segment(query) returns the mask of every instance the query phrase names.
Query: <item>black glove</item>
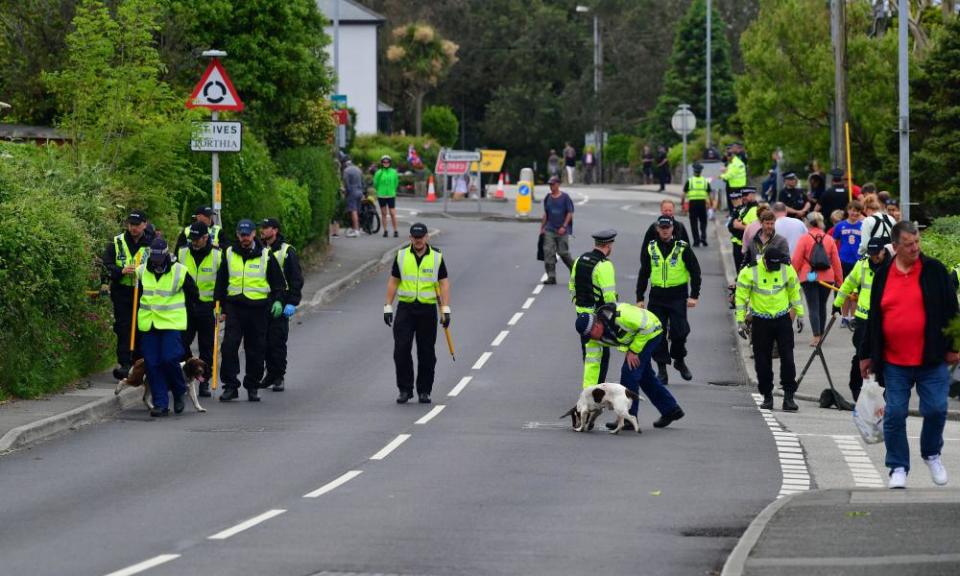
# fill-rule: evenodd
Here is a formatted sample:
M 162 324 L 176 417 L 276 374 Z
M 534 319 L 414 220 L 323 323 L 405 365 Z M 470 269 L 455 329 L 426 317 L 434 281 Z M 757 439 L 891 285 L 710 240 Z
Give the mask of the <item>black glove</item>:
M 443 306 L 441 309 L 440 325 L 441 324 L 443 328 L 448 328 L 450 324 L 451 318 L 450 308 L 447 306 Z
M 842 308 L 839 306 L 834 305 L 832 309 L 832 314 L 835 315 L 842 314 Z
M 384 322 L 388 327 L 392 326 L 393 318 L 393 311 L 392 306 L 388 304 L 384 306 L 384 311 L 383 309 L 384 317 Z
M 737 333 L 740 338 L 747 340 L 748 338 L 748 333 L 746 325 L 744 322 L 738 322 L 737 327 Z

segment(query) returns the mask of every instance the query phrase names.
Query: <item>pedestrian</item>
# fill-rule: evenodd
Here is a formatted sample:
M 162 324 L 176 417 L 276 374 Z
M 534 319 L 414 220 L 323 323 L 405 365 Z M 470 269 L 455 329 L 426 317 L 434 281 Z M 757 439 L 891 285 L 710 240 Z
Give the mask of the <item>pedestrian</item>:
M 818 161 L 815 160 L 811 162 L 807 176 L 808 192 L 808 198 L 811 202 L 811 206 L 815 206 L 823 194 L 826 188 L 826 177 L 820 168 Z
M 785 254 L 790 254 L 789 245 L 786 238 L 777 234 L 776 229 L 777 218 L 774 212 L 768 208 L 761 210 L 758 222 L 760 226 L 759 231 L 752 236 L 746 245 L 747 249 L 745 255 L 745 265 L 750 266 L 754 265 L 757 261 L 768 248 L 775 246 Z
M 642 168 L 643 184 L 648 185 L 654 183 L 655 161 L 655 157 L 650 146 L 645 144 L 642 149 L 642 154 L 641 158 L 642 164 Z
M 637 306 L 643 307 L 648 283 L 651 285 L 648 309 L 655 314 L 669 337 L 669 347 L 667 335 L 661 338 L 653 356 L 658 366 L 658 378 L 664 385 L 668 384 L 667 366 L 672 364 L 684 380 L 690 381 L 693 375 L 684 360 L 687 354 L 686 343 L 690 328 L 687 318 L 687 310 L 697 305 L 702 281 L 699 263 L 693 251 L 686 242 L 674 239 L 673 233 L 674 219 L 662 215 L 658 220 L 658 238 L 648 243 L 642 254 L 636 289 Z
M 861 375 L 859 361 L 861 357 L 859 353 L 863 340 L 867 321 L 870 310 L 870 303 L 873 281 L 877 270 L 886 260 L 888 253 L 880 239 L 874 238 L 867 242 L 867 255 L 860 258 L 851 271 L 845 278 L 833 303 L 833 314 L 841 314 L 844 304 L 854 302 L 855 306 L 852 343 L 855 351 L 852 358 L 849 385 L 854 401 L 858 398 L 862 387 L 863 379 Z
M 566 142 L 563 152 L 564 165 L 567 178 L 567 184 L 571 186 L 575 184 L 576 168 L 576 152 L 570 142 Z
M 743 149 L 742 144 L 738 143 L 734 143 L 727 147 L 727 163 L 719 177 L 726 182 L 726 192 L 729 206 L 731 205 L 730 196 L 732 192 L 738 191 L 747 186 L 748 179 L 746 166 L 741 156 Z
M 670 392 L 657 377 L 652 367 L 651 360 L 654 352 L 659 345 L 663 330 L 658 319 L 651 311 L 626 303 L 610 303 L 602 305 L 595 313 L 579 313 L 575 325 L 578 334 L 588 337 L 587 357 L 599 356 L 599 347 L 613 346 L 625 350 L 626 354 L 621 370 L 620 383 L 635 393 L 640 389 L 662 416 L 652 424 L 658 429 L 684 417 L 684 412 Z M 582 387 L 586 388 L 600 383 L 598 366 L 596 362 L 584 364 Z M 634 416 L 638 416 L 639 402 L 634 400 L 629 411 Z M 610 422 L 605 425 L 609 429 L 616 429 L 616 422 Z M 625 423 L 623 428 L 632 430 L 632 424 Z
M 765 202 L 760 202 L 757 204 L 756 217 L 744 230 L 743 237 L 744 253 L 746 254 L 755 237 L 761 230 L 761 219 L 763 215 L 769 211 L 769 205 Z
M 351 229 L 345 233 L 345 237 L 357 237 L 360 235 L 359 216 L 360 205 L 364 195 L 365 189 L 363 178 L 362 167 L 354 164 L 350 158 L 346 156 L 345 163 L 345 167 L 343 171 L 343 179 L 346 195 L 346 210 L 349 212 L 351 221 Z M 384 219 L 384 227 L 386 227 L 386 222 Z
M 831 290 L 820 282 L 838 287 L 842 283 L 843 277 L 837 247 L 832 237 L 826 234 L 823 229 L 823 216 L 818 212 L 811 212 L 806 219 L 808 231 L 798 242 L 791 259 L 792 265 L 800 279 L 809 310 L 810 321 L 813 337 L 809 346 L 814 347 L 819 344 L 825 329 L 828 299 Z
M 887 206 L 880 202 L 878 198 L 869 197 L 863 202 L 864 216 L 861 228 L 861 242 L 858 248 L 858 253 L 861 257 L 866 254 L 866 242 L 874 238 L 878 238 L 885 246 L 892 242 L 891 234 L 892 229 L 896 222 L 893 219 L 886 211 Z
M 708 210 L 712 210 L 715 206 L 709 181 L 702 176 L 703 165 L 696 161 L 693 165 L 694 175 L 687 180 L 683 189 L 682 205 L 687 205 L 690 219 L 694 247 L 708 246 L 706 232 L 708 216 Z
M 659 237 L 658 228 L 659 218 L 665 216 L 674 220 L 673 231 L 674 239 L 683 241 L 689 245 L 690 243 L 689 236 L 685 227 L 682 222 L 678 221 L 675 217 L 676 205 L 674 201 L 669 199 L 663 199 L 660 203 L 660 213 L 657 219 L 652 222 L 645 233 L 642 243 L 644 247 L 648 246 L 651 241 L 655 240 Z
M 887 212 L 891 219 L 896 223 L 902 221 L 902 215 L 901 210 L 899 204 L 896 200 L 890 200 L 886 201 L 886 206 Z
M 775 231 L 777 235 L 781 236 L 787 241 L 788 247 L 787 254 L 793 254 L 799 239 L 807 233 L 807 226 L 799 219 L 788 216 L 788 209 L 782 201 L 772 204 L 771 208 L 776 218 L 775 225 Z
M 778 193 L 778 200 L 785 205 L 786 214 L 797 219 L 803 219 L 810 210 L 811 206 L 805 190 L 797 187 L 798 180 L 795 172 L 789 172 L 784 175 L 784 188 Z
M 911 467 L 906 427 L 911 389 L 916 384 L 923 424 L 920 435 L 921 456 L 929 469 L 934 483 L 941 486 L 947 484 L 947 473 L 941 461 L 950 377 L 948 366 L 957 364 L 960 358 L 953 340 L 946 331 L 958 314 L 957 298 L 947 270 L 942 263 L 922 253 L 918 228 L 913 222 L 899 222 L 893 227 L 892 236 L 895 256 L 875 271 L 870 298 L 870 311 L 860 352 L 861 375 L 865 378 L 874 373 L 885 388 L 886 405 L 883 420 L 886 453 L 885 464 L 890 471 L 889 488 L 904 488 Z
M 840 169 L 836 169 L 831 172 L 832 178 L 831 186 L 824 191 L 820 196 L 816 204 L 815 210 L 823 214 L 824 218 L 829 218 L 835 210 L 840 210 L 842 213 L 850 200 L 851 195 L 843 181 L 844 172 Z
M 763 397 L 760 409 L 773 410 L 773 372 L 772 368 L 773 348 L 775 343 L 780 361 L 780 385 L 783 391 L 782 410 L 787 411 L 798 411 L 794 398 L 797 387 L 794 354 L 794 320 L 804 315 L 797 274 L 790 265 L 788 255 L 777 247 L 769 247 L 756 263 L 743 268 L 738 275 L 736 293 L 736 318 L 739 336 L 747 340 L 746 315 L 748 306 L 752 317 L 751 325 L 752 345 L 759 392 Z
M 202 205 L 195 209 L 193 218 L 194 222 L 201 223 L 207 227 L 209 236 L 209 243 L 214 249 L 224 250 L 228 243 L 224 237 L 221 226 L 214 223 L 214 210 L 212 206 L 206 205 Z M 175 252 L 179 253 L 180 249 L 189 245 L 191 241 L 189 237 L 191 226 L 188 224 L 178 236 L 175 246 Z
M 260 384 L 262 388 L 271 387 L 273 391 L 283 391 L 285 387 L 285 377 L 287 365 L 287 344 L 289 333 L 289 320 L 295 313 L 301 299 L 304 281 L 297 250 L 287 242 L 281 232 L 281 226 L 278 220 L 273 218 L 266 218 L 261 223 L 261 240 L 264 247 L 278 263 L 283 275 L 285 286 L 281 299 L 283 310 L 279 317 L 269 316 L 267 322 L 265 365 L 265 374 Z
M 768 177 L 762 182 L 760 194 L 762 199 L 767 202 L 774 202 L 778 200 L 777 195 L 777 185 L 779 166 L 779 153 L 775 150 L 771 155 L 772 166 L 768 171 Z
M 441 308 L 440 324 L 445 328 L 449 327 L 451 319 L 450 302 L 450 288 L 445 260 L 440 250 L 429 245 L 428 229 L 423 223 L 414 223 L 410 229 L 410 244 L 401 248 L 397 253 L 387 285 L 384 322 L 393 329 L 396 382 L 399 394 L 396 400 L 397 404 L 404 404 L 413 397 L 414 383 L 414 368 L 412 358 L 412 348 L 415 340 L 417 348 L 416 390 L 419 403 L 430 404 L 436 363 L 435 345 L 437 334 L 438 317 L 437 308 Z M 395 319 L 392 304 L 395 296 L 399 299 Z
M 380 161 L 380 167 L 374 175 L 373 182 L 381 212 L 381 220 L 383 224 L 383 237 L 388 237 L 387 222 L 388 210 L 394 231 L 393 237 L 398 237 L 396 210 L 396 195 L 399 183 L 399 177 L 396 170 L 392 165 L 392 158 L 388 155 L 383 155 Z
M 740 190 L 736 190 L 728 194 L 729 208 L 729 213 L 726 224 L 729 233 L 732 247 L 732 255 L 735 267 L 734 270 L 740 270 L 743 257 L 743 243 L 742 239 L 744 230 L 736 228 L 735 224 L 738 220 L 740 213 L 744 209 L 742 196 Z
M 182 334 L 182 342 L 184 350 L 184 361 L 192 356 L 191 348 L 193 341 L 197 340 L 199 357 L 204 363 L 204 380 L 200 383 L 198 395 L 202 397 L 211 397 L 209 386 L 213 365 L 214 336 L 216 327 L 214 292 L 217 274 L 222 260 L 222 251 L 214 248 L 211 243 L 209 229 L 202 221 L 195 221 L 189 228 L 189 245 L 181 247 L 177 253 L 177 262 L 183 265 L 198 289 L 198 302 L 187 309 L 187 324 Z
M 666 149 L 662 146 L 658 146 L 655 161 L 655 169 L 659 185 L 659 191 L 661 192 L 665 191 L 665 185 L 670 182 L 671 178 L 669 161 Z
M 245 373 L 242 384 L 246 391 L 248 401 L 255 402 L 260 400 L 258 393 L 263 374 L 268 318 L 279 318 L 283 311 L 282 298 L 285 286 L 282 270 L 278 262 L 262 244 L 256 240 L 256 228 L 252 220 L 244 219 L 237 223 L 237 245 L 227 248 L 218 271 L 214 297 L 223 304 L 222 319 L 226 322 L 221 351 L 221 366 L 220 375 L 224 389 L 219 399 L 222 403 L 238 399 L 240 383 L 238 376 L 240 371 L 239 348 L 243 343 L 245 356 Z
M 547 161 L 548 180 L 555 177 L 560 178 L 560 169 L 561 159 L 555 149 L 551 149 Z
M 156 237 L 151 244 L 148 258 L 140 264 L 137 273 L 141 289 L 137 320 L 147 378 L 150 388 L 153 406 L 150 412 L 151 417 L 164 417 L 169 415 L 169 393 L 173 395 L 174 412 L 178 414 L 184 410 L 183 396 L 186 391 L 186 384 L 180 363 L 184 355 L 181 333 L 188 328 L 188 309 L 195 306 L 199 295 L 197 287 L 185 266 L 171 259 L 166 241 Z
M 544 199 L 540 231 L 544 238 L 544 264 L 547 277 L 543 284 L 551 285 L 556 284 L 556 262 L 558 256 L 568 268 L 572 271 L 573 261 L 569 251 L 569 237 L 572 232 L 572 222 L 574 211 L 574 203 L 568 194 L 560 190 L 560 178 L 553 177 L 549 180 L 550 192 Z
M 847 206 L 847 219 L 839 222 L 833 228 L 832 235 L 838 246 L 839 256 L 844 279 L 848 276 L 860 259 L 859 249 L 861 242 L 862 220 L 861 221 L 862 205 L 859 200 L 853 200 Z M 851 321 L 854 307 L 851 302 L 846 302 L 843 308 L 841 321 L 844 327 L 848 327 Z
M 118 380 L 126 378 L 133 363 L 139 357 L 138 336 L 134 335 L 134 345 L 131 350 L 130 339 L 133 319 L 134 287 L 137 281 L 136 270 L 138 265 L 147 258 L 152 238 L 146 233 L 147 217 L 145 213 L 139 210 L 132 210 L 126 218 L 126 231 L 114 237 L 106 247 L 102 257 L 102 261 L 110 278 L 110 295 L 113 311 L 113 330 L 116 336 L 116 355 L 118 367 L 113 370 L 113 377 Z
M 574 262 L 568 286 L 577 314 L 595 312 L 598 307 L 606 303 L 616 303 L 618 298 L 616 289 L 615 270 L 610 258 L 617 231 L 608 229 L 593 234 L 594 244 L 593 250 L 583 254 Z M 601 355 L 588 357 L 586 348 L 589 338 L 581 335 L 581 349 L 584 362 L 600 363 L 599 382 L 605 382 L 609 359 L 609 349 L 605 347 L 596 351 Z
M 582 162 L 584 169 L 584 183 L 589 185 L 593 183 L 595 168 L 596 170 L 596 155 L 593 146 L 587 146 L 584 150 Z

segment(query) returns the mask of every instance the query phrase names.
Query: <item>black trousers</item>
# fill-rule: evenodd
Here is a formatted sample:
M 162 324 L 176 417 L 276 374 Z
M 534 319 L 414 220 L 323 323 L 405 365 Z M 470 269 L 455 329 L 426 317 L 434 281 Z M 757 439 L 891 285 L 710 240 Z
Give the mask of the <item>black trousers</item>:
M 859 395 L 863 382 L 859 364 L 860 357 L 858 353 L 865 335 L 866 321 L 856 317 L 853 321 L 854 325 L 854 330 L 852 338 L 852 342 L 854 347 L 854 353 L 852 357 L 849 385 L 855 403 Z
M 245 375 L 243 381 L 243 387 L 248 390 L 257 389 L 263 374 L 268 312 L 265 306 L 257 306 L 230 305 L 225 308 L 226 320 L 224 338 L 221 348 L 221 363 L 220 378 L 225 389 L 237 389 L 241 385 L 238 376 L 240 371 L 239 350 L 241 342 L 244 346 L 245 360 Z
M 707 244 L 707 234 L 706 236 L 708 208 L 706 200 L 689 200 L 689 214 L 691 227 L 691 231 L 693 236 L 694 245 Z
M 788 314 L 775 319 L 769 319 L 754 317 L 752 321 L 752 344 L 759 392 L 764 395 L 772 394 L 773 386 L 772 354 L 775 343 L 779 352 L 780 370 L 780 384 L 785 394 L 792 394 L 796 392 L 796 369 L 794 359 L 794 339 L 793 322 Z
M 647 308 L 660 320 L 664 331 L 664 337 L 660 339 L 659 345 L 654 352 L 653 357 L 658 364 L 667 364 L 671 362 L 671 358 L 675 360 L 683 360 L 687 354 L 686 342 L 690 329 L 687 319 L 686 299 L 658 300 L 651 299 Z
M 216 320 L 212 304 L 188 314 L 187 330 L 181 333 L 184 350 L 184 361 L 192 356 L 191 345 L 196 337 L 198 347 L 199 357 L 205 364 L 204 375 L 208 383 L 212 374 L 214 341 L 214 336 L 216 328 Z
M 610 352 L 610 348 L 607 346 L 601 346 L 602 352 L 599 378 L 597 383 L 602 383 L 606 382 Z M 590 338 L 581 335 L 581 342 L 582 360 L 585 360 L 585 347 L 587 342 L 589 342 Z
M 117 337 L 116 350 L 117 362 L 122 366 L 131 366 L 133 362 L 141 357 L 139 340 L 140 340 L 139 330 L 135 332 L 134 349 L 132 355 L 130 348 L 130 335 L 132 322 L 133 288 L 115 284 L 111 288 L 110 296 L 113 307 L 113 314 L 114 318 L 113 329 Z
M 742 244 L 732 243 L 732 250 L 733 258 L 735 266 L 735 270 L 739 273 L 741 266 L 743 262 L 743 248 Z
M 287 362 L 287 346 L 289 331 L 289 321 L 287 317 L 282 316 L 275 319 L 269 316 L 266 341 L 266 378 L 268 382 L 275 383 L 285 377 Z
M 414 385 L 414 369 L 412 357 L 412 348 L 415 339 L 417 348 L 417 361 L 416 390 L 418 394 L 431 394 L 434 379 L 436 360 L 435 346 L 438 328 L 437 306 L 419 303 L 407 303 L 401 302 L 398 306 L 393 325 L 393 330 L 395 343 L 394 354 L 397 387 L 400 391 L 412 392 Z

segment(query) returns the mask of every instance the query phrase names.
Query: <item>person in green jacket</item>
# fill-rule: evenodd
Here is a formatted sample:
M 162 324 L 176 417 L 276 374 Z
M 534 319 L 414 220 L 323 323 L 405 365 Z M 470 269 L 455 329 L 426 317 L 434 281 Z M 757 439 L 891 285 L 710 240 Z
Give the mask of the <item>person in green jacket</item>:
M 396 210 L 395 202 L 399 179 L 397 171 L 392 165 L 392 158 L 388 155 L 383 155 L 380 161 L 380 167 L 374 175 L 373 181 L 381 211 L 381 220 L 383 224 L 383 237 L 388 237 L 387 222 L 388 208 L 393 227 L 393 236 L 398 238 Z

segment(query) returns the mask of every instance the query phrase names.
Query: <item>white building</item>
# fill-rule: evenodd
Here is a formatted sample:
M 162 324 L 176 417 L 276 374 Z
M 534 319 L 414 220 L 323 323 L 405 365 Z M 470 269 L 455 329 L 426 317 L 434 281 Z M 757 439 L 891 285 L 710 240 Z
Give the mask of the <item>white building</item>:
M 334 40 L 335 36 L 333 23 L 339 2 L 339 93 L 347 96 L 348 106 L 356 111 L 356 133 L 361 134 L 377 133 L 378 124 L 378 29 L 385 21 L 384 17 L 366 8 L 351 0 L 317 0 L 318 7 L 331 23 L 324 29 L 332 41 L 326 48 L 332 66 L 336 67 L 334 60 Z

